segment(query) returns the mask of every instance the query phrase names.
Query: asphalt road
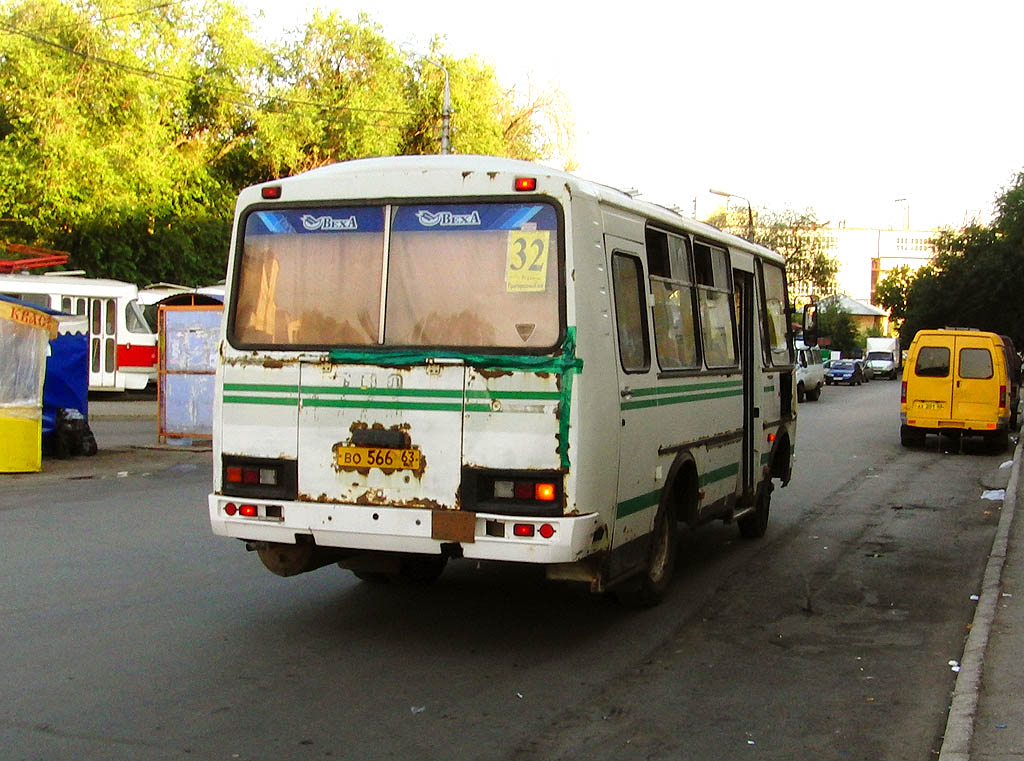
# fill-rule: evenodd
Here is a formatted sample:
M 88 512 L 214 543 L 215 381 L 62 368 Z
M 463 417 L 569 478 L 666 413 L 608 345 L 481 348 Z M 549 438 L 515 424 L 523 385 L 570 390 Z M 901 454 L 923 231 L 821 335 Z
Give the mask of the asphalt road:
M 333 567 L 287 580 L 270 575 L 240 544 L 210 535 L 204 507 L 211 473 L 204 459 L 123 477 L 6 481 L 0 491 L 3 552 L 0 556 L 0 756 L 6 759 L 517 759 L 933 759 L 938 749 L 959 659 L 998 516 L 998 504 L 979 497 L 1008 454 L 903 449 L 898 443 L 898 383 L 879 381 L 860 387 L 826 388 L 820 402 L 801 404 L 797 467 L 791 487 L 775 490 L 768 536 L 756 542 L 740 541 L 734 527 L 718 524 L 680 536 L 680 564 L 668 600 L 653 610 L 631 611 L 571 586 L 545 582 L 534 569 L 455 562 L 431 588 L 368 585 Z

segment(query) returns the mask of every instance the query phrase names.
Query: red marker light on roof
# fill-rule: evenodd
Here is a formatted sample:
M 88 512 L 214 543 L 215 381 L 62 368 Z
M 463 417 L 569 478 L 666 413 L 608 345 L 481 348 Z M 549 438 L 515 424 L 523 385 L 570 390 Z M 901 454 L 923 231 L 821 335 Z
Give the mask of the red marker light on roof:
M 261 188 L 261 196 L 265 199 L 277 199 L 281 198 L 282 190 L 280 186 L 265 186 Z
M 514 187 L 516 191 L 524 192 L 527 191 L 535 191 L 537 186 L 537 181 L 535 177 L 516 177 L 514 183 Z

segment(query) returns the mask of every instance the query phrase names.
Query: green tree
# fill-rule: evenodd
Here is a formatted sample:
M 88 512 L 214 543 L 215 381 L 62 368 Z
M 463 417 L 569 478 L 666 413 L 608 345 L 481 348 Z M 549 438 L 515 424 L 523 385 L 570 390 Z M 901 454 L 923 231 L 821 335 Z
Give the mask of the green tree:
M 916 273 L 907 266 L 903 265 L 893 269 L 877 284 L 875 292 L 875 301 L 889 311 L 891 320 L 893 320 L 897 328 L 901 327 L 906 316 L 908 299 L 911 288 L 916 278 Z
M 934 242 L 937 253 L 930 264 L 918 271 L 909 288 L 905 320 L 900 334 L 907 344 L 919 330 L 949 326 L 972 327 L 1010 336 L 1018 347 L 1024 345 L 1024 301 L 1020 297 L 1024 284 L 1024 171 L 1017 174 L 1012 185 L 1001 193 L 996 204 L 996 216 L 990 225 L 972 224 L 958 231 L 943 231 Z
M 834 293 L 839 265 L 836 259 L 828 255 L 825 239 L 815 213 L 811 210 L 800 212 L 790 209 L 779 211 L 732 206 L 721 207 L 708 216 L 706 221 L 722 230 L 741 237 L 749 237 L 750 218 L 753 217 L 754 241 L 776 251 L 785 257 L 790 298 L 791 302 L 808 301 L 810 296 L 826 296 Z
M 828 255 L 825 239 L 815 213 L 809 209 L 802 212 L 789 209 L 777 212 L 765 211 L 758 215 L 756 228 L 756 242 L 775 250 L 786 258 L 787 277 L 791 301 L 805 300 L 811 296 L 824 296 L 834 294 L 839 263 L 835 258 Z
M 828 344 L 830 348 L 844 352 L 849 352 L 863 345 L 863 340 L 859 334 L 852 316 L 837 305 L 833 304 L 819 310 L 819 336 L 829 339 Z
M 8 191 L 0 199 L 0 239 L 70 250 L 72 267 L 137 282 L 168 280 L 191 284 L 222 278 L 234 201 L 240 188 L 336 161 L 360 157 L 438 150 L 440 74 L 400 52 L 365 15 L 351 22 L 335 14 L 315 14 L 293 43 L 265 45 L 254 40 L 249 20 L 231 0 L 188 0 L 127 10 L 121 0 L 14 0 L 0 8 L 0 176 Z M 499 84 L 492 69 L 473 58 L 448 57 L 438 41 L 431 53 L 451 70 L 456 151 L 545 159 L 570 144 L 566 104 L 552 91 L 522 101 Z

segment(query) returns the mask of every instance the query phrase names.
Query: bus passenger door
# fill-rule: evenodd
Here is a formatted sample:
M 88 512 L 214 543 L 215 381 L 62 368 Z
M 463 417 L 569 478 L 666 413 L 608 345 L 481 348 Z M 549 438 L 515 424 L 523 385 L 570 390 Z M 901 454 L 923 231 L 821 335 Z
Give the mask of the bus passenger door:
M 739 357 L 741 365 L 743 384 L 743 437 L 741 467 L 741 478 L 742 494 L 746 497 L 753 494 L 755 476 L 754 449 L 755 424 L 760 421 L 759 410 L 755 407 L 753 383 L 754 353 L 753 349 L 754 335 L 754 299 L 753 274 L 734 268 L 733 273 L 736 303 L 736 311 L 739 342 Z
M 610 261 L 617 350 L 615 360 L 619 406 L 616 510 L 612 544 L 617 547 L 647 534 L 652 526 L 663 480 L 658 480 L 658 450 L 661 424 L 655 393 L 657 383 L 651 348 L 647 301 L 648 286 L 642 260 L 643 248 L 638 244 L 606 235 L 606 246 Z

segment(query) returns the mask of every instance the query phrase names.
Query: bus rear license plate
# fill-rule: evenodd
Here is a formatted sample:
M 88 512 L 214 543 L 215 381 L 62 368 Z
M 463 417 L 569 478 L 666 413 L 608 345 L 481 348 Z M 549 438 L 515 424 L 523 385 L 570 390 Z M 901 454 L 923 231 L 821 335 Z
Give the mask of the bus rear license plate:
M 349 446 L 336 449 L 336 458 L 339 467 L 350 469 L 377 468 L 385 470 L 402 469 L 419 470 L 421 461 L 419 449 L 399 449 Z
M 917 409 L 924 410 L 940 410 L 944 408 L 945 404 L 941 402 L 917 402 Z

